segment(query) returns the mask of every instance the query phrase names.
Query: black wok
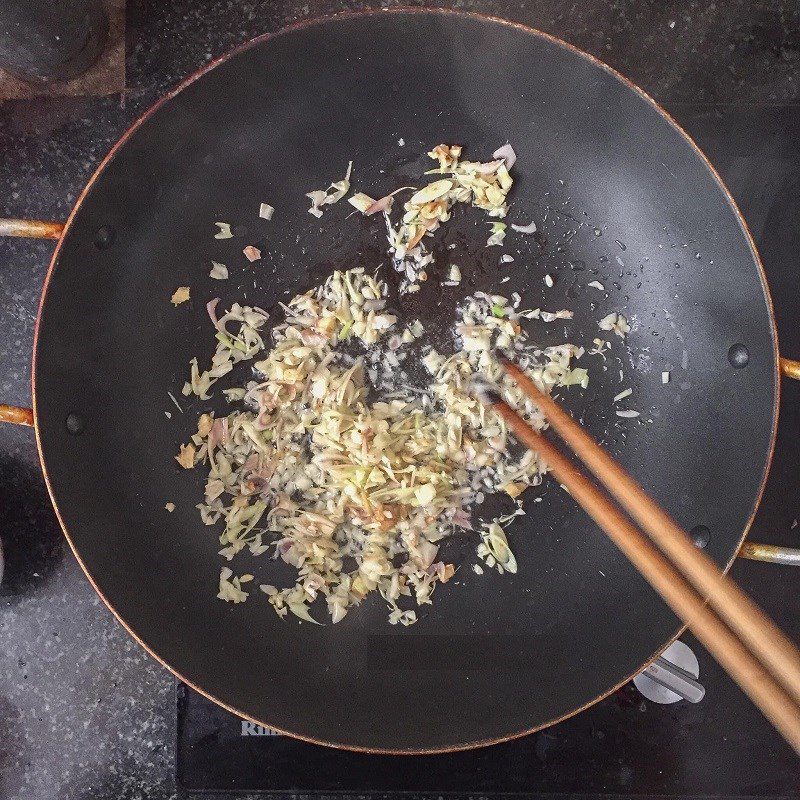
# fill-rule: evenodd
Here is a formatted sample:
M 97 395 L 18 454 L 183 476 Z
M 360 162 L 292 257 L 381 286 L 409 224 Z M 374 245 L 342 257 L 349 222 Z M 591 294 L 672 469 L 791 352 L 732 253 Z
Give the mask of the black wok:
M 437 236 L 440 248 L 454 243 L 468 277 L 461 291 L 491 287 L 523 292 L 526 305 L 575 310 L 572 323 L 536 327 L 538 341 L 592 343 L 598 317 L 619 310 L 636 323 L 627 348 L 618 342 L 604 372 L 595 360 L 589 389 L 568 399 L 585 424 L 686 529 L 695 529 L 718 565 L 729 566 L 751 524 L 771 458 L 777 420 L 779 356 L 768 288 L 752 241 L 727 189 L 695 145 L 646 95 L 604 65 L 557 40 L 518 25 L 456 12 L 402 11 L 347 15 L 300 25 L 260 38 L 191 78 L 141 119 L 112 150 L 80 198 L 63 232 L 45 283 L 34 349 L 34 416 L 43 469 L 65 533 L 92 584 L 132 635 L 154 656 L 196 689 L 243 716 L 316 742 L 374 751 L 428 752 L 477 746 L 530 732 L 591 705 L 644 667 L 681 630 L 677 619 L 569 497 L 550 482 L 526 500 L 528 515 L 511 530 L 519 574 L 477 576 L 465 568 L 409 630 L 387 627 L 385 607 L 374 597 L 336 626 L 317 627 L 281 621 L 258 596 L 237 607 L 214 598 L 220 564 L 215 536 L 197 517 L 202 476 L 181 471 L 172 457 L 210 403 L 193 402 L 180 414 L 166 395 L 179 393 L 192 355 L 206 362 L 214 349 L 204 303 L 215 295 L 267 306 L 316 283 L 334 267 L 387 263 L 380 220 L 345 216 L 353 209 L 341 202 L 318 221 L 306 213 L 305 192 L 339 178 L 352 158 L 355 187 L 375 196 L 418 179 L 426 150 L 440 142 L 463 143 L 477 159 L 509 140 L 518 152 L 511 222 L 538 221 L 538 235 L 508 237 L 516 261 L 499 270 L 497 248 L 486 248 L 484 219 L 465 213 Z M 420 295 L 402 301 L 400 310 L 446 326 L 455 300 L 431 283 Z M 629 385 L 640 420 L 617 419 L 610 400 Z M 233 277 L 222 285 L 207 278 L 211 258 L 228 263 Z M 191 285 L 191 303 L 174 309 L 168 298 L 178 285 Z M 233 223 L 236 239 L 215 241 L 215 220 Z M 251 266 L 240 253 L 246 243 L 261 247 L 266 256 Z M 249 568 L 262 581 L 275 566 L 264 558 Z M 277 208 L 271 224 L 256 217 L 261 201 Z M 541 281 L 546 272 L 557 277 L 553 290 Z M 609 296 L 585 284 L 602 281 Z

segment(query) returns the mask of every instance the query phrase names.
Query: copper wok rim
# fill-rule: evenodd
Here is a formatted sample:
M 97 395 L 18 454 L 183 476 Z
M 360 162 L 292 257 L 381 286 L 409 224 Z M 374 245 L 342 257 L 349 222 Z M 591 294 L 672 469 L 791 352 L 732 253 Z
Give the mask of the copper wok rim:
M 521 23 L 486 14 L 442 8 L 397 7 L 362 11 L 349 11 L 301 20 L 278 30 L 259 35 L 205 64 L 170 90 L 142 114 L 121 136 L 100 163 L 75 202 L 54 251 L 44 281 L 34 331 L 32 363 L 32 395 L 36 444 L 45 481 L 58 521 L 73 553 L 90 584 L 127 633 L 153 658 L 177 678 L 195 691 L 236 716 L 305 742 L 349 751 L 381 755 L 429 755 L 456 752 L 503 743 L 528 735 L 573 717 L 619 690 L 685 632 L 688 626 L 683 623 L 665 644 L 632 673 L 583 705 L 549 721 L 502 736 L 441 747 L 397 749 L 393 748 L 374 748 L 318 739 L 276 727 L 267 721 L 257 719 L 214 696 L 185 676 L 151 648 L 114 607 L 93 578 L 70 535 L 59 508 L 47 468 L 40 434 L 36 384 L 38 343 L 42 315 L 48 289 L 62 246 L 81 207 L 96 181 L 117 153 L 140 127 L 165 104 L 212 69 L 254 46 L 311 26 L 342 20 L 393 15 L 430 15 L 458 17 L 501 25 L 541 39 L 579 56 L 612 76 L 647 102 L 682 137 L 701 160 L 726 198 L 739 223 L 760 276 L 768 311 L 774 354 L 773 380 L 775 400 L 772 411 L 772 428 L 764 471 L 752 512 L 744 527 L 735 551 L 723 569 L 726 573 L 732 565 L 752 525 L 763 496 L 775 449 L 781 391 L 778 338 L 772 299 L 763 265 L 751 233 L 739 208 L 720 175 L 690 135 L 647 93 L 616 70 L 592 55 L 552 35 Z

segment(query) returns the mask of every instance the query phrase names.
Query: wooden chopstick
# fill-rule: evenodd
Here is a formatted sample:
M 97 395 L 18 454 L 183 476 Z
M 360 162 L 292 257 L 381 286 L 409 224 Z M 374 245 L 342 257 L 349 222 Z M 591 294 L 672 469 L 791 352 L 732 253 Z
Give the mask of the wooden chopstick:
M 666 558 L 633 525 L 611 501 L 607 498 L 547 439 L 535 431 L 509 406 L 498 396 L 485 397 L 483 392 L 479 394 L 505 421 L 511 431 L 530 449 L 535 450 L 577 502 L 589 513 L 675 612 L 690 625 L 697 637 L 751 698 L 795 750 L 800 754 L 800 706 L 763 664 L 712 609 L 705 605 L 703 598 Z
M 734 582 L 726 578 L 713 561 L 704 553 L 698 550 L 687 535 L 670 516 L 651 499 L 639 484 L 550 397 L 546 395 L 512 362 L 502 362 L 506 371 L 528 397 L 536 403 L 553 428 L 612 495 L 677 567 L 685 577 L 738 635 L 763 661 L 794 699 L 800 705 L 800 654 L 795 646 Z

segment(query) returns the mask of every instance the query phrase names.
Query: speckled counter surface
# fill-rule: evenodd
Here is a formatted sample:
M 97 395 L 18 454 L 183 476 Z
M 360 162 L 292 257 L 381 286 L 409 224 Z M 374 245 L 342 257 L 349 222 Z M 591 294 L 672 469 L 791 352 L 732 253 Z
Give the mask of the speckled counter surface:
M 0 427 L 0 534 L 6 556 L 6 571 L 0 591 L 0 796 L 1 800 L 157 799 L 174 796 L 175 688 L 173 678 L 150 659 L 122 630 L 94 593 L 62 539 L 39 473 L 32 430 Z M 128 0 L 128 90 L 123 98 L 41 100 L 0 105 L 0 215 L 64 220 L 79 191 L 109 147 L 131 122 L 169 87 L 212 58 L 255 35 L 310 16 L 378 4 L 354 2 L 240 2 Z M 793 2 L 662 3 L 547 0 L 497 0 L 455 4 L 531 24 L 586 49 L 625 73 L 668 107 L 692 104 L 752 106 L 794 104 L 800 92 L 800 12 Z M 52 243 L 0 240 L 0 401 L 29 405 L 30 351 L 39 292 Z

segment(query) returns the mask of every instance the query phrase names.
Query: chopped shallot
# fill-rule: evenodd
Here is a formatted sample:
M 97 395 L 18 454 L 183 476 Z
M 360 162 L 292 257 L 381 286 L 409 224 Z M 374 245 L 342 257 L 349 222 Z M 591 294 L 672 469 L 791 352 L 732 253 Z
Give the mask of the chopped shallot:
M 459 508 L 454 511 L 452 518 L 453 524 L 463 529 L 471 531 L 474 530 L 473 525 L 472 525 L 469 512 L 462 508 Z
M 560 319 L 573 319 L 573 312 L 568 310 L 562 310 L 555 312 L 540 311 L 540 318 L 545 322 L 551 322 Z
M 621 314 L 614 312 L 599 320 L 598 326 L 601 330 L 610 331 L 614 331 L 619 337 L 624 338 L 626 334 L 630 332 L 631 329 L 625 317 Z
M 175 458 L 184 469 L 190 469 L 194 466 L 194 462 L 196 451 L 195 447 L 191 443 L 186 445 L 181 445 L 179 454 Z
M 409 186 L 405 186 L 397 189 L 385 196 L 373 202 L 371 206 L 365 211 L 365 215 L 369 216 L 381 212 L 388 212 L 392 207 L 394 196 L 400 192 L 410 190 L 414 191 L 415 187 Z
M 475 172 L 480 175 L 488 175 L 496 171 L 503 164 L 503 160 L 489 162 L 476 165 Z M 505 169 L 508 169 L 507 165 Z
M 171 303 L 176 306 L 189 300 L 190 298 L 190 287 L 178 287 L 175 291 L 171 297 Z
M 502 246 L 506 233 L 506 225 L 503 223 L 496 222 L 492 224 L 492 232 L 486 243 L 486 246 Z
M 216 307 L 220 301 L 220 298 L 214 298 L 206 304 L 206 308 L 209 316 L 214 326 L 214 327 L 218 327 L 216 312 Z
M 486 371 L 531 424 L 541 430 L 545 421 L 491 356 L 494 347 L 525 347 L 526 336 L 519 323 L 519 298 L 477 292 L 459 311 L 452 357 L 428 348 L 419 359 L 432 375 L 425 388 L 381 396 L 382 375 L 403 374 L 404 345 L 425 334 L 418 319 L 397 331 L 398 319 L 386 311 L 388 287 L 361 268 L 332 274 L 323 285 L 284 304 L 285 320 L 273 329 L 273 344 L 254 366 L 256 377 L 241 388 L 225 390 L 234 407 L 226 416 L 202 415 L 188 452 L 182 448 L 179 459 L 187 468 L 201 463 L 209 471 L 200 516 L 208 524 L 223 521 L 220 555 L 230 562 L 243 550 L 253 554 L 269 551 L 298 571 L 296 584 L 280 589 L 264 583 L 262 590 L 277 614 L 315 622 L 309 604 L 323 601 L 333 622 L 338 622 L 370 592 L 377 591 L 388 604 L 390 622 L 413 624 L 417 615 L 399 603 L 429 604 L 434 585 L 451 580 L 456 568 L 439 557 L 441 540 L 458 529 L 471 530 L 470 507 L 483 502 L 486 491 L 504 491 L 514 497 L 540 482 L 545 468 L 531 451 L 512 456 L 503 421 L 482 409 L 466 388 L 470 375 Z M 263 311 L 234 304 L 226 314 L 217 317 L 218 298 L 209 302 L 209 315 L 214 323 L 219 346 L 210 370 L 201 371 L 193 359 L 189 392 L 205 398 L 214 381 L 264 346 L 257 330 L 267 319 Z M 546 389 L 587 384 L 588 372 L 569 363 L 584 351 L 567 344 L 526 355 L 526 372 Z M 479 554 L 489 565 L 508 573 L 518 568 L 503 529 L 493 524 L 482 536 Z M 247 578 L 222 569 L 219 598 L 231 602 L 244 602 Z M 343 343 L 365 348 L 354 358 L 336 350 Z M 345 556 L 355 556 L 356 566 L 345 568 Z
M 251 262 L 261 259 L 261 251 L 257 248 L 251 245 L 247 245 L 243 250 L 243 253 L 247 259 Z
M 315 190 L 305 195 L 312 201 L 312 207 L 307 211 L 318 218 L 322 216 L 322 206 L 336 203 L 346 195 L 350 187 L 350 180 L 353 162 L 351 160 L 348 165 L 347 171 L 344 179 L 335 182 L 330 185 L 327 190 Z
M 212 268 L 209 275 L 212 279 L 221 280 L 227 279 L 229 276 L 228 268 L 223 264 L 216 262 L 212 262 Z
M 365 215 L 369 216 L 376 213 L 388 211 L 391 207 L 393 203 L 393 196 L 390 194 L 372 202 L 369 207 L 364 211 Z
M 504 527 L 521 513 L 522 493 L 540 484 L 547 468 L 534 452 L 515 448 L 503 419 L 472 397 L 470 378 L 484 374 L 535 430 L 544 430 L 546 419 L 505 373 L 493 353 L 511 352 L 526 374 L 545 391 L 588 386 L 588 368 L 573 365 L 585 349 L 568 343 L 542 347 L 529 340 L 524 320 L 552 321 L 573 318 L 570 310 L 521 309 L 522 298 L 479 291 L 459 304 L 450 340 L 437 349 L 424 340 L 422 322 L 398 319 L 387 284 L 362 267 L 333 272 L 322 284 L 279 305 L 284 311 L 265 344 L 266 311 L 236 303 L 218 316 L 219 297 L 206 304 L 218 345 L 205 370 L 193 359 L 183 393 L 207 400 L 215 383 L 244 361 L 254 359 L 243 380 L 222 391 L 229 403 L 227 414 L 202 413 L 195 433 L 175 458 L 186 469 L 202 466 L 205 479 L 202 502 L 197 507 L 204 525 L 219 525 L 217 551 L 231 566 L 221 567 L 217 597 L 232 604 L 247 601 L 252 574 L 234 574 L 232 565 L 242 551 L 252 557 L 268 553 L 296 572 L 285 588 L 260 583 L 260 594 L 280 618 L 292 617 L 317 624 L 318 610 L 336 624 L 374 592 L 386 602 L 390 624 L 412 625 L 419 609 L 430 603 L 435 587 L 451 581 L 457 568 L 444 557 L 443 540 L 472 530 L 472 513 L 490 493 L 505 492 L 519 508 L 480 527 L 477 554 L 489 569 L 512 573 L 519 569 Z M 455 203 L 472 204 L 494 219 L 487 246 L 503 244 L 512 166 L 517 156 L 510 144 L 496 150 L 493 162 L 464 161 L 461 146 L 441 144 L 428 154 L 438 165 L 434 180 L 412 192 L 396 228 L 390 221 L 394 192 L 377 200 L 358 192 L 347 201 L 364 215 L 384 212 L 396 268 L 402 273 L 400 292 L 416 292 L 428 277 L 455 287 L 462 280 L 460 267 L 450 263 L 446 280 L 423 239 L 449 220 Z M 307 194 L 314 217 L 349 193 L 352 161 L 343 180 Z M 627 321 L 617 313 L 600 322 L 602 329 L 628 332 Z M 419 384 L 411 369 L 418 365 L 429 373 Z M 537 227 L 531 223 L 513 229 L 531 234 Z M 602 355 L 607 343 L 595 339 L 596 351 Z M 634 418 L 637 411 L 617 411 L 617 416 Z M 513 256 L 503 254 L 499 263 L 513 263 Z M 222 234 L 231 227 L 218 222 Z
M 513 147 L 507 143 L 493 152 L 493 158 L 504 160 L 506 169 L 510 170 L 515 164 L 517 157 Z
M 367 195 L 359 192 L 348 198 L 348 202 L 358 210 L 364 213 L 374 205 L 375 201 L 374 199 Z

